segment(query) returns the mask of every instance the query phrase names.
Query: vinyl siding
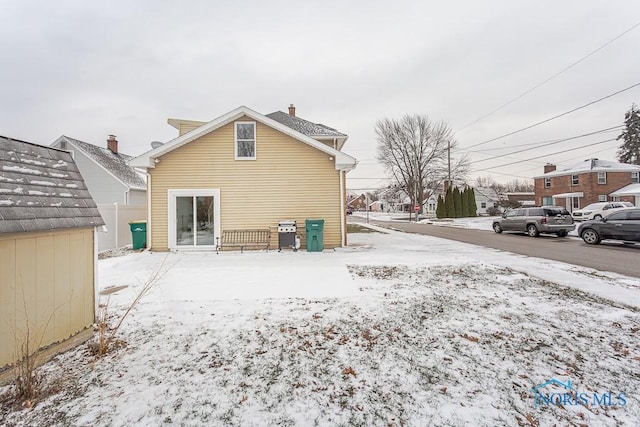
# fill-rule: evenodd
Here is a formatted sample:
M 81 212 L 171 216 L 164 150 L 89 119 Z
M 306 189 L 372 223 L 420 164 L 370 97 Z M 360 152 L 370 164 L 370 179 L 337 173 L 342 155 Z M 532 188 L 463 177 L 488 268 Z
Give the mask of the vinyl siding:
M 306 243 L 305 234 L 305 219 L 320 218 L 325 219 L 324 236 L 325 248 L 341 246 L 341 203 L 340 172 L 335 170 L 334 159 L 318 150 L 258 122 L 256 126 L 256 160 L 234 160 L 234 123 L 229 124 L 161 157 L 155 168 L 149 170 L 152 177 L 152 219 L 151 226 L 153 250 L 163 251 L 168 249 L 168 189 L 220 189 L 221 229 L 263 228 L 276 225 L 280 219 L 292 219 L 297 221 L 303 247 Z M 272 234 L 272 246 L 277 247 L 277 232 Z M 253 121 L 244 117 L 237 121 Z
M 147 200 L 146 191 L 142 190 L 135 190 L 133 189 L 129 191 L 129 196 L 128 205 L 133 206 L 145 206 L 147 202 Z
M 126 204 L 125 192 L 127 191 L 127 187 L 88 157 L 80 150 L 76 149 L 69 143 L 69 147 L 73 153 L 74 160 L 79 170 L 95 203 L 112 203 L 117 202 L 122 204 Z M 59 143 L 54 146 L 59 149 Z
M 193 130 L 205 124 L 204 122 L 193 122 L 189 121 L 187 122 L 181 122 L 179 126 L 179 136 L 180 136 Z
M 48 232 L 0 235 L 0 302 L 3 312 L 0 328 L 0 367 L 14 362 L 28 329 L 32 339 L 29 346 L 34 349 L 64 340 L 90 326 L 94 320 L 94 248 L 92 228 Z

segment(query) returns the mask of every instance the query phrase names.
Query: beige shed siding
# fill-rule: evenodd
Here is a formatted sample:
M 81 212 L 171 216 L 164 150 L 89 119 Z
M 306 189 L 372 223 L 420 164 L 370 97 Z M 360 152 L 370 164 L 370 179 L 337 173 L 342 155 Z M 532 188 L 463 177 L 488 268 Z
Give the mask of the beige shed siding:
M 229 124 L 161 157 L 155 168 L 149 170 L 152 177 L 152 244 L 154 250 L 164 251 L 168 249 L 168 189 L 220 189 L 221 229 L 248 228 L 262 228 L 276 225 L 281 218 L 297 220 L 304 247 L 306 243 L 304 225 L 307 218 L 325 218 L 324 243 L 326 248 L 341 246 L 340 174 L 329 155 L 258 122 L 256 126 L 256 161 L 234 159 L 234 123 Z M 273 233 L 272 245 L 277 247 L 277 233 Z M 253 121 L 245 116 L 238 121 Z
M 93 243 L 94 233 L 92 228 L 64 230 L 48 232 L 11 234 L 0 236 L 0 304 L 3 313 L 0 325 L 0 367 L 14 362 L 18 352 L 18 347 L 28 329 L 33 339 L 30 345 L 44 347 L 63 340 L 91 325 L 94 320 L 94 294 Z

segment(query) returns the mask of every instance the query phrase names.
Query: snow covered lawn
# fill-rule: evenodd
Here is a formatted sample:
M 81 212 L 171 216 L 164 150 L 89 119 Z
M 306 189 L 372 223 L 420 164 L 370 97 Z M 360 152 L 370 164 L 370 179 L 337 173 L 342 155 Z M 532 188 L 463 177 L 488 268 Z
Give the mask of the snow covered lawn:
M 133 298 L 137 287 L 163 260 L 174 265 L 126 321 L 121 336 L 128 344 L 105 358 L 94 360 L 83 347 L 58 357 L 45 367 L 50 377 L 65 377 L 61 391 L 30 410 L 0 413 L 0 424 L 13 425 L 364 425 L 636 425 L 640 415 L 640 334 L 640 280 L 544 260 L 535 259 L 426 236 L 387 231 L 383 233 L 349 234 L 351 247 L 322 253 L 271 252 L 163 254 L 140 253 L 99 261 L 101 287 L 128 286 L 111 295 L 110 306 L 121 311 Z M 579 392 L 618 396 L 623 392 L 624 406 L 593 405 L 534 406 L 532 388 L 549 380 L 570 381 Z

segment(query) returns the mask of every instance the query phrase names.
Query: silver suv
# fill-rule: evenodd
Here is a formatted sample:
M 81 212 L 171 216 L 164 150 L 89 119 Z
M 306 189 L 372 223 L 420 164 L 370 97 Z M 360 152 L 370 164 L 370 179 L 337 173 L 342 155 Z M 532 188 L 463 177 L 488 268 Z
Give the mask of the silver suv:
M 503 214 L 502 218 L 493 222 L 493 230 L 497 233 L 501 233 L 504 231 L 510 231 L 525 232 L 532 237 L 537 237 L 540 233 L 555 234 L 559 237 L 565 237 L 571 231 L 575 229 L 574 221 L 571 215 L 565 208 L 557 206 L 545 206 L 541 207 L 534 207 L 513 209 Z

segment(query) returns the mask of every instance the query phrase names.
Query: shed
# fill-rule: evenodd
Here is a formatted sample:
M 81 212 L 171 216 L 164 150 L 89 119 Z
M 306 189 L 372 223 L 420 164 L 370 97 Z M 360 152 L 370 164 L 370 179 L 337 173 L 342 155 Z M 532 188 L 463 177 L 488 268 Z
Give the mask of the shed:
M 96 262 L 96 227 L 105 225 L 70 153 L 58 149 L 0 136 L 0 306 L 3 310 L 0 325 L 0 369 L 17 361 L 20 355 L 20 346 L 26 342 L 35 350 L 61 343 L 92 326 L 95 316 Z

